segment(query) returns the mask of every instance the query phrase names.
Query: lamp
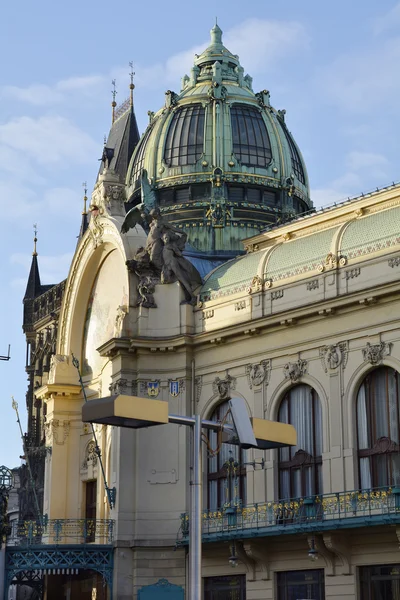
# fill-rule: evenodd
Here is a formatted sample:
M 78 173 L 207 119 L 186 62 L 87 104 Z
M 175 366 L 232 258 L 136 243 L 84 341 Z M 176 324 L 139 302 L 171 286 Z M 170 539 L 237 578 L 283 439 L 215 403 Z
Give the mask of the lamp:
M 318 560 L 319 556 L 318 551 L 315 546 L 315 540 L 313 537 L 310 541 L 310 548 L 308 552 L 308 557 L 311 561 L 315 562 L 314 561 Z
M 233 568 L 237 567 L 238 563 L 238 559 L 236 553 L 236 549 L 235 542 L 233 542 L 230 550 L 231 554 L 228 561 L 232 568 Z

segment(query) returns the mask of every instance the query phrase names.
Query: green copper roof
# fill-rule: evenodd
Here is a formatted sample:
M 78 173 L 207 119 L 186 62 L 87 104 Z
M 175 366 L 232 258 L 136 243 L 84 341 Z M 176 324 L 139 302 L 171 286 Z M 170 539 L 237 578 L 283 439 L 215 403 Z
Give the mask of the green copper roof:
M 276 245 L 229 262 L 215 269 L 204 283 L 200 293 L 201 299 L 205 300 L 229 295 L 246 290 L 254 276 L 261 276 L 265 282 L 269 280 L 274 284 L 283 284 L 291 278 L 301 275 L 305 277 L 329 267 L 326 261 L 331 252 L 335 257 L 342 257 L 349 261 L 353 259 L 387 249 L 390 253 L 395 246 L 400 246 L 400 206 L 354 219 L 350 214 L 347 223 L 305 236 L 282 242 L 277 242 Z
M 341 247 L 341 254 L 349 258 L 353 258 L 395 245 L 400 244 L 400 209 L 398 207 L 360 218 L 348 224 L 348 226 L 343 233 L 340 245 Z
M 266 90 L 254 93 L 251 75 L 246 75 L 238 57 L 223 45 L 221 28 L 216 24 L 211 31 L 211 43 L 201 54 L 196 56 L 190 74 L 183 77 L 181 92 L 166 91 L 164 106 L 156 113 L 151 113 L 151 128 L 146 131 L 133 156 L 127 174 L 127 197 L 132 202 L 147 201 L 141 188 L 144 171 L 154 192 L 151 197 L 170 221 L 187 232 L 191 244 L 201 253 L 241 252 L 241 240 L 263 230 L 288 214 L 299 214 L 311 209 L 307 173 L 303 158 L 285 122 L 285 111 L 279 111 L 270 106 L 270 93 Z M 199 185 L 206 189 L 204 194 Z

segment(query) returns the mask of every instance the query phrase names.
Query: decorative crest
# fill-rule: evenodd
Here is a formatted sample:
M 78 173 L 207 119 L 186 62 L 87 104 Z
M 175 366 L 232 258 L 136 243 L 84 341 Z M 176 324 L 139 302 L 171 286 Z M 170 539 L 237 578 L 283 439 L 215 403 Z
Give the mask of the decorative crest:
M 217 376 L 212 385 L 213 390 L 214 394 L 218 394 L 221 400 L 226 400 L 231 398 L 231 391 L 236 389 L 236 379 L 227 373 L 224 379 L 221 379 Z
M 248 364 L 246 367 L 246 372 L 248 379 L 250 390 L 255 386 L 259 386 L 264 382 L 268 385 L 271 369 L 271 359 L 261 361 L 259 364 Z
M 305 375 L 307 371 L 307 361 L 300 359 L 294 363 L 287 363 L 284 367 L 283 372 L 284 370 L 284 375 L 286 379 L 290 379 L 294 384 L 301 379 Z
M 371 363 L 371 365 L 378 365 L 382 361 L 384 357 L 389 356 L 391 352 L 392 343 L 381 342 L 378 344 L 373 345 L 368 342 L 365 348 L 362 349 L 363 357 L 364 361 L 367 361 Z
M 335 345 L 330 345 L 320 348 L 320 355 L 321 361 L 326 374 L 328 370 L 336 370 L 341 364 L 345 368 L 347 363 L 348 357 L 348 342 L 340 342 Z

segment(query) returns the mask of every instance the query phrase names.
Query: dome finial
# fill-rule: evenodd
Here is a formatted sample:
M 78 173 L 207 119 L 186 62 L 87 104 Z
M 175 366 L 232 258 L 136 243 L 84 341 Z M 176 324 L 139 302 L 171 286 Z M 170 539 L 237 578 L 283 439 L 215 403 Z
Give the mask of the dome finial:
M 216 22 L 214 26 L 211 30 L 211 42 L 213 45 L 216 44 L 222 45 L 222 33 L 223 33 L 217 22 L 217 16 L 216 18 Z
M 112 83 L 113 88 L 111 94 L 112 92 L 112 96 L 113 100 L 111 104 L 112 108 L 112 123 L 114 123 L 115 119 L 115 109 L 117 104 L 116 101 L 116 93 L 117 95 L 116 86 L 116 81 L 114 78 L 111 83 Z
M 32 254 L 33 256 L 37 256 L 37 249 L 36 245 L 37 241 L 37 232 L 38 232 L 37 228 L 37 224 L 36 223 L 33 225 L 34 233 L 34 249 Z
M 87 183 L 86 181 L 82 183 L 82 187 L 84 188 L 84 196 L 83 201 L 84 199 L 84 204 L 83 208 L 82 215 L 87 215 Z
M 133 91 L 135 87 L 134 82 L 133 84 L 135 72 L 133 70 L 133 61 L 131 61 L 130 60 L 129 65 L 131 69 L 130 74 L 130 106 L 132 109 L 133 105 Z

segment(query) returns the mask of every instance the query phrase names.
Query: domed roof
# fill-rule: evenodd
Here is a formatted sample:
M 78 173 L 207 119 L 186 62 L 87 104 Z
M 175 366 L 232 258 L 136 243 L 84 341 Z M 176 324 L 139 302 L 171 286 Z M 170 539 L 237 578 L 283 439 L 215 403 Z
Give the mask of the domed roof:
M 155 194 L 151 194 L 151 202 L 157 202 L 166 218 L 187 232 L 191 243 L 197 250 L 209 253 L 236 252 L 241 250 L 241 240 L 259 232 L 269 225 L 311 209 L 306 168 L 300 152 L 285 122 L 285 111 L 277 111 L 270 105 L 269 92 L 265 90 L 255 94 L 252 88 L 252 77 L 245 75 L 238 58 L 222 44 L 222 30 L 216 24 L 211 31 L 211 45 L 201 54 L 196 56 L 190 75 L 183 77 L 180 95 L 168 90 L 164 107 L 155 114 L 151 113 L 150 122 L 133 155 L 127 175 L 128 197 L 132 202 L 150 202 L 142 192 L 142 176 L 147 177 Z

